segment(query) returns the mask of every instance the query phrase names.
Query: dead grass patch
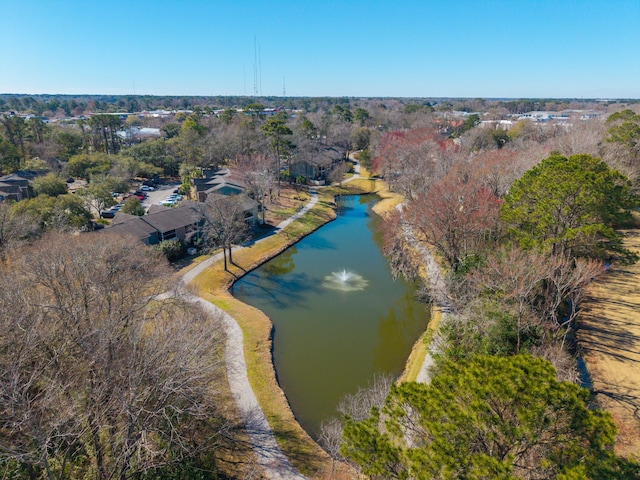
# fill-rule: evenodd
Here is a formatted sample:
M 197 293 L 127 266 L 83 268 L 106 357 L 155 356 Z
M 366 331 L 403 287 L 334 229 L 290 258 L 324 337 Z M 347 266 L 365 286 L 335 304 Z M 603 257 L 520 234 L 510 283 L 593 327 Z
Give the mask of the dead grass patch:
M 390 191 L 387 183 L 379 179 L 376 182 L 377 193 L 381 200 L 374 205 L 373 208 L 374 212 L 383 217 L 394 211 L 398 205 L 404 202 L 404 197 L 397 193 Z
M 432 306 L 430 319 L 426 330 L 414 344 L 406 363 L 403 372 L 396 383 L 411 382 L 416 381 L 426 358 L 428 351 L 429 345 L 440 324 L 442 317 L 442 312 L 440 308 L 436 306 Z
M 598 404 L 611 413 L 618 428 L 616 451 L 621 455 L 638 457 L 640 449 L 640 292 L 637 287 L 640 280 L 640 264 L 626 266 L 616 266 L 592 283 L 588 289 L 588 296 L 578 318 L 578 345 L 588 369 Z M 640 230 L 626 230 L 624 246 L 640 254 Z
M 290 185 L 286 184 L 282 184 L 280 190 L 280 196 L 274 194 L 270 200 L 266 202 L 265 209 L 265 222 L 274 226 L 294 214 L 309 201 L 309 193 L 305 190 L 297 189 Z

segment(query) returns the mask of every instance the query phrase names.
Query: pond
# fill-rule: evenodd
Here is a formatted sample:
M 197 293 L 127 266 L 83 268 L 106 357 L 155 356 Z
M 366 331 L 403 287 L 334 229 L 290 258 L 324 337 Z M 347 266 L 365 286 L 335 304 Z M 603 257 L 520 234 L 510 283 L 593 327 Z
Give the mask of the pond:
M 400 279 L 394 281 L 381 249 L 381 219 L 370 209 L 378 197 L 369 195 L 345 197 L 338 200 L 338 218 L 324 226 L 238 281 L 231 291 L 236 298 L 265 312 L 274 324 L 273 357 L 278 380 L 299 422 L 314 438 L 318 435 L 320 422 L 337 415 L 336 408 L 342 397 L 368 385 L 377 373 L 400 375 L 414 342 L 426 328 L 429 318 L 429 308 L 415 300 L 415 286 Z

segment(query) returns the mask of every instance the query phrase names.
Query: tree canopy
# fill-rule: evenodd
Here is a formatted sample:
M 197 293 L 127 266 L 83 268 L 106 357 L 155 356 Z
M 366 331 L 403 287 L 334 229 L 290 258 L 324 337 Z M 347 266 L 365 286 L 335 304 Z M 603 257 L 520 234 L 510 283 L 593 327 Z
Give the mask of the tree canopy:
M 599 159 L 582 154 L 568 157 L 552 155 L 528 171 L 518 180 L 514 182 L 501 207 L 501 218 L 508 226 L 513 238 L 525 248 L 549 249 L 552 253 L 599 258 L 604 258 L 615 252 L 629 259 L 631 254 L 621 247 L 621 235 L 613 228 L 629 221 L 631 209 L 638 205 L 638 197 L 631 192 L 631 184 L 626 177 Z
M 170 272 L 158 253 L 133 245 L 130 240 L 105 234 L 100 237 L 54 235 L 13 256 L 11 265 L 0 263 L 0 327 L 3 333 L 0 339 L 0 467 L 8 478 L 140 478 L 141 473 L 156 470 L 155 478 L 187 478 L 164 475 L 161 468 L 199 462 L 203 455 L 213 459 L 224 422 L 218 410 L 215 383 L 220 380 L 223 342 L 219 321 L 178 298 L 160 302 L 155 296 L 172 287 Z M 211 478 L 212 461 L 200 466 L 201 478 Z
M 51 196 L 56 196 L 65 194 L 67 191 L 67 185 L 64 179 L 53 173 L 48 174 L 34 179 L 33 184 L 33 188 L 37 194 L 45 194 Z
M 527 355 L 517 355 L 510 357 L 478 356 L 462 363 L 444 362 L 430 384 L 404 383 L 393 387 L 382 409 L 372 409 L 372 415 L 367 420 L 357 421 L 347 418 L 341 452 L 360 466 L 364 473 L 374 478 L 462 479 L 630 478 L 640 472 L 637 465 L 619 460 L 611 452 L 615 434 L 615 427 L 609 414 L 588 409 L 588 391 L 572 383 L 556 381 L 554 368 L 547 361 Z

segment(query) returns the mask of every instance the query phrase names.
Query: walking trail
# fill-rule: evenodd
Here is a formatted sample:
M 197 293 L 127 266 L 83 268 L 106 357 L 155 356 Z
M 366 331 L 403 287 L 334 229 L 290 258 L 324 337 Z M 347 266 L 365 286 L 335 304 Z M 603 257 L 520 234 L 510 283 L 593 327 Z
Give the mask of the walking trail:
M 204 299 L 193 295 L 187 295 L 189 300 L 200 305 L 212 315 L 221 316 L 226 330 L 226 341 L 225 356 L 229 385 L 249 435 L 253 450 L 256 454 L 258 463 L 262 467 L 267 478 L 275 480 L 301 480 L 306 478 L 292 466 L 279 447 L 266 418 L 251 387 L 248 379 L 243 347 L 243 334 L 236 320 L 221 309 Z M 182 277 L 183 283 L 188 284 L 198 275 L 222 258 L 222 252 L 204 261 L 185 273 Z M 317 192 L 312 190 L 310 201 L 298 212 L 277 225 L 275 233 L 279 232 L 308 212 L 318 201 Z M 234 247 L 234 251 L 244 247 Z M 262 241 L 265 237 L 254 243 Z
M 408 224 L 404 224 L 402 228 L 404 235 L 408 242 L 419 254 L 426 267 L 430 291 L 435 307 L 439 308 L 442 315 L 442 322 L 452 313 L 452 305 L 448 293 L 445 280 L 439 267 L 435 259 L 428 248 L 416 239 L 412 229 Z M 433 358 L 429 349 L 425 358 L 416 379 L 417 382 L 424 383 L 430 383 L 429 370 L 433 363 Z M 400 204 L 396 208 L 401 212 L 404 204 Z

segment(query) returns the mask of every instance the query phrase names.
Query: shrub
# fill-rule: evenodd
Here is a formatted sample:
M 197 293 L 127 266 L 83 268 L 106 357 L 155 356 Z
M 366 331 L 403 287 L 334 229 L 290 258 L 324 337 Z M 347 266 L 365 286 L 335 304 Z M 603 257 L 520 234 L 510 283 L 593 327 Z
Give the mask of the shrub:
M 169 261 L 174 261 L 178 260 L 182 258 L 186 255 L 186 246 L 183 240 L 179 239 L 174 239 L 170 240 L 166 240 L 161 242 L 155 246 L 156 249 L 164 254 Z

